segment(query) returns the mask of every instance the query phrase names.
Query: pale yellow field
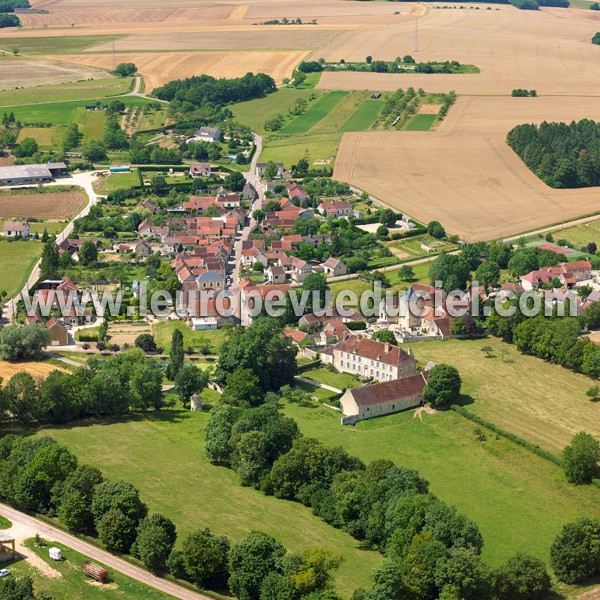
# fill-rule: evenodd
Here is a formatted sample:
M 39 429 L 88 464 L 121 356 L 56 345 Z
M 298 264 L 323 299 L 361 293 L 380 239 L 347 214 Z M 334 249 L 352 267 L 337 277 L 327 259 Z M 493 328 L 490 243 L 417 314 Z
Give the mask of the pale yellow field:
M 16 142 L 20 142 L 26 138 L 34 138 L 38 144 L 42 146 L 51 146 L 53 143 L 53 138 L 57 129 L 56 127 L 22 127 L 19 132 L 19 136 Z
M 373 132 L 344 134 L 335 165 L 334 177 L 363 189 L 423 222 L 439 219 L 451 234 L 458 234 L 466 240 L 490 239 L 507 236 L 595 212 L 600 209 L 598 189 L 557 190 L 550 188 L 533 175 L 505 142 L 506 132 L 519 123 L 579 119 L 585 117 L 600 119 L 600 103 L 597 98 L 548 97 L 535 98 L 460 97 L 448 116 L 434 132 Z
M 85 66 L 77 66 L 43 60 L 26 60 L 4 59 L 0 58 L 0 90 L 7 90 L 19 87 L 27 87 L 48 84 L 73 82 L 88 79 L 99 79 L 108 77 L 106 71 Z
M 265 52 L 222 52 L 218 53 L 208 52 L 197 53 L 191 52 L 141 53 L 130 53 L 117 55 L 117 62 L 134 62 L 146 84 L 146 91 L 150 91 L 169 81 L 201 74 L 206 74 L 222 78 L 229 78 L 242 76 L 249 72 L 262 72 L 270 75 L 278 82 L 291 74 L 295 65 L 306 55 L 306 51 L 283 51 Z M 108 69 L 112 68 L 113 60 L 112 54 L 90 54 L 86 55 L 67 55 L 54 57 L 58 60 Z
M 310 50 L 325 45 L 340 32 L 330 29 L 320 29 L 316 26 L 294 26 L 276 27 L 262 26 L 231 29 L 222 28 L 200 32 L 185 32 L 131 35 L 127 38 L 118 40 L 115 45 L 117 52 L 164 50 L 190 51 L 195 50 L 224 50 L 228 51 L 257 50 Z M 89 48 L 86 52 L 112 52 L 112 42 Z
M 386 74 L 353 72 L 323 73 L 319 89 L 365 89 L 394 90 L 411 86 L 437 92 L 455 91 L 459 94 L 475 95 L 490 94 L 509 94 L 513 88 L 537 89 L 539 94 L 600 96 L 600 47 L 589 43 L 595 32 L 600 30 L 600 22 L 581 18 L 559 18 L 554 13 L 526 11 L 506 7 L 502 10 L 432 10 L 419 23 L 419 53 L 414 52 L 414 21 L 342 34 L 314 55 L 329 60 L 363 60 L 367 54 L 375 59 L 392 60 L 396 57 L 411 53 L 417 61 L 452 60 L 479 66 L 481 74 Z
M 21 372 L 29 373 L 32 377 L 45 379 L 49 373 L 55 370 L 66 371 L 66 370 L 48 363 L 40 362 L 23 362 L 13 363 L 2 361 L 0 361 L 0 378 L 3 378 L 5 383 L 14 375 Z

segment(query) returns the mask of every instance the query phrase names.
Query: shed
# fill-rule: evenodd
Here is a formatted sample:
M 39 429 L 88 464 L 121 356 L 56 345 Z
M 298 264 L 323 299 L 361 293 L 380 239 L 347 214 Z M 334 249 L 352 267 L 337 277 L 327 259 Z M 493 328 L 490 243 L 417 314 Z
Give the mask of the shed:
M 15 538 L 3 532 L 0 532 L 0 562 L 12 560 L 16 557 Z

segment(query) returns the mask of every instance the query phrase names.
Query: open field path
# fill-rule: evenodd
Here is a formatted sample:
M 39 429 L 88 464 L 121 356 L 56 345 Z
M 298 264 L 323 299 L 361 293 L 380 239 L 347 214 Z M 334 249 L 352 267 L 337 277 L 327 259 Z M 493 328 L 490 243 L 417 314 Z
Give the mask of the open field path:
M 93 559 L 101 562 L 111 568 L 157 590 L 183 600 L 213 600 L 207 596 L 188 590 L 180 586 L 152 575 L 148 572 L 129 563 L 109 553 L 45 523 L 33 517 L 27 515 L 4 504 L 0 504 L 0 514 L 10 520 L 14 525 L 22 542 L 24 537 L 34 537 L 38 533 L 50 540 L 61 543 Z M 7 533 L 11 533 L 10 528 Z

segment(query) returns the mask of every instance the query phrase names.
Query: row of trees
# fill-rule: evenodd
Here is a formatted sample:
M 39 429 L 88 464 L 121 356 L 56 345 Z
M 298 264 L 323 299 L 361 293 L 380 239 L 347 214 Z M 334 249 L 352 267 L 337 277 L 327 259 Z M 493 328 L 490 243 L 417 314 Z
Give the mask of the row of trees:
M 577 122 L 565 123 L 550 123 L 544 122 L 539 125 L 527 124 L 516 126 L 507 134 L 507 142 L 531 170 L 548 185 L 555 188 L 574 188 L 595 186 L 600 185 L 600 124 L 587 118 Z
M 314 439 L 301 436 L 294 421 L 281 415 L 277 409 L 277 397 L 272 396 L 260 407 L 242 408 L 222 403 L 212 410 L 206 429 L 206 451 L 209 459 L 236 470 L 241 485 L 250 485 L 279 498 L 298 501 L 312 508 L 313 512 L 333 526 L 347 531 L 367 546 L 381 551 L 387 559 L 372 572 L 373 586 L 372 590 L 357 590 L 355 600 L 454 598 L 467 600 L 489 598 L 508 600 L 544 598 L 550 589 L 550 579 L 543 562 L 521 553 L 493 572 L 479 557 L 484 540 L 475 524 L 428 492 L 428 483 L 415 471 L 397 466 L 386 460 L 376 461 L 367 466 L 341 448 L 331 448 Z M 566 578 L 571 574 L 567 545 L 557 541 L 556 564 Z M 283 388 L 282 395 L 296 398 L 297 392 Z M 282 598 L 293 597 L 276 595 L 267 597 Z M 580 549 L 575 546 L 572 550 L 576 554 Z
M 56 370 L 51 372 L 45 380 L 38 382 L 29 373 L 21 372 L 13 375 L 2 388 L 0 378 L 0 412 L 20 422 L 64 423 L 87 416 L 102 417 L 125 414 L 131 409 L 137 410 L 160 409 L 164 404 L 162 389 L 163 370 L 158 363 L 146 357 L 141 349 L 133 349 L 116 357 L 108 362 L 102 363 L 95 359 L 88 360 L 87 364 L 71 374 Z
M 241 600 L 263 599 L 268 600 L 282 599 L 276 590 L 284 590 L 288 599 L 297 600 L 310 597 L 314 600 L 321 597 L 312 595 L 330 587 L 331 573 L 341 562 L 341 556 L 323 548 L 312 548 L 301 553 L 290 553 L 272 537 L 257 531 L 250 532 L 240 543 L 233 544 L 226 537 L 213 535 L 207 528 L 191 532 L 182 542 L 181 550 L 173 550 L 177 537 L 176 527 L 171 520 L 160 514 L 150 514 L 137 489 L 128 482 L 105 480 L 98 468 L 79 464 L 76 457 L 50 437 L 30 439 L 8 434 L 0 440 L 0 497 L 19 508 L 57 517 L 70 531 L 97 536 L 100 542 L 111 551 L 130 554 L 140 559 L 147 568 L 158 574 L 168 572 L 202 586 L 220 589 L 228 588 Z M 333 594 L 322 597 L 334 600 L 338 597 Z

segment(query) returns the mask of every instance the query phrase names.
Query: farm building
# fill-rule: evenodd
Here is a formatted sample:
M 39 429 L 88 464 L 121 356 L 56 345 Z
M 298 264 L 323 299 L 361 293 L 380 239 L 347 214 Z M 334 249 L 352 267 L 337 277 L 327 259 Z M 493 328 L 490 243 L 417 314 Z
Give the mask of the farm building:
M 29 237 L 30 228 L 29 224 L 25 221 L 12 220 L 10 221 L 5 221 L 3 224 L 2 234 L 7 237 Z
M 65 346 L 69 344 L 69 336 L 68 331 L 63 323 L 54 318 L 51 318 L 46 325 L 46 327 L 50 334 L 50 346 Z
M 23 165 L 0 167 L 0 185 L 23 185 L 35 183 L 43 183 L 52 181 L 56 177 L 60 177 L 66 168 L 65 163 L 49 163 L 45 164 Z
M 371 384 L 356 388 L 351 388 L 346 391 L 340 400 L 341 409 L 343 413 L 342 424 L 353 424 L 361 420 L 394 413 L 418 406 L 423 402 L 423 393 L 426 386 L 428 371 L 423 372 L 381 383 Z

